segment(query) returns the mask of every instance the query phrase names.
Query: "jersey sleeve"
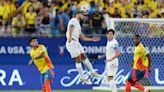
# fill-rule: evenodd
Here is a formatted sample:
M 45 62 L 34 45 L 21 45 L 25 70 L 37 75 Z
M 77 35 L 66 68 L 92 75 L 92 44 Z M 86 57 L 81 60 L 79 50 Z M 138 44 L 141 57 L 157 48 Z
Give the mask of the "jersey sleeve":
M 144 47 L 143 46 L 141 52 L 145 57 L 148 53 L 149 54 L 148 50 Z
M 47 51 L 44 45 L 40 45 L 40 53 L 47 53 Z
M 75 20 L 70 20 L 69 25 L 73 26 L 77 23 L 76 22 Z
M 15 26 L 16 22 L 16 19 L 14 17 L 11 24 L 13 25 L 11 26 Z
M 29 55 L 30 53 L 30 56 L 33 60 L 34 57 L 32 49 L 31 48 Z
M 119 48 L 118 42 L 115 42 L 113 46 L 113 47 L 115 51 L 120 49 Z

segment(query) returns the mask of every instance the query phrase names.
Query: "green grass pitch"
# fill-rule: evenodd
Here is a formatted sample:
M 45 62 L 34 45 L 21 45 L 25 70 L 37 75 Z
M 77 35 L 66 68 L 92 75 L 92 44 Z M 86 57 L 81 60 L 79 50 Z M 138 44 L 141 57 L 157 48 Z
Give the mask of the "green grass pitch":
M 105 91 L 91 90 L 57 90 L 52 92 L 112 92 L 110 91 Z M 15 90 L 11 91 L 7 90 L 9 91 L 1 90 L 0 91 L 1 92 L 43 92 L 41 91 L 36 91 L 38 90 L 34 91 L 30 90 L 29 91 L 25 90 L 27 91 L 23 90 L 19 90 L 19 91 L 17 90 L 13 91 Z M 150 92 L 164 92 L 164 90 L 153 90 Z M 126 91 L 120 90 L 117 92 L 124 92 Z M 134 90 L 136 91 L 130 91 L 133 92 L 140 92 L 142 91 L 138 91 Z

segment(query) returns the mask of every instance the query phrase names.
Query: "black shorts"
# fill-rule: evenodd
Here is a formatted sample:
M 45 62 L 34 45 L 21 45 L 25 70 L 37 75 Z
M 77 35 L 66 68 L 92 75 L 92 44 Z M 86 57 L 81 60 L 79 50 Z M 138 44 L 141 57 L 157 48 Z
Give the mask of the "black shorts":
M 25 32 L 30 33 L 35 33 L 36 29 L 35 30 L 35 25 L 27 25 L 31 27 L 29 28 L 26 27 L 25 29 Z

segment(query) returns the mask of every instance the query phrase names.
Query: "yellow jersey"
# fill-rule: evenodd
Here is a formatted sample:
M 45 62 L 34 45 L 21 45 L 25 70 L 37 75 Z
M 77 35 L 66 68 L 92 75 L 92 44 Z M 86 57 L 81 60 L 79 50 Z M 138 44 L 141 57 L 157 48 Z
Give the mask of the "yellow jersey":
M 34 63 L 42 75 L 44 73 L 49 69 L 47 63 L 46 64 L 46 59 L 47 58 L 43 57 L 42 58 L 34 60 Z M 33 60 L 34 58 L 38 57 L 39 54 L 44 53 L 45 56 L 49 55 L 48 54 L 46 49 L 44 45 L 40 45 L 35 49 L 31 49 L 30 51 L 30 55 Z
M 27 1 L 23 2 L 23 4 L 21 6 L 23 14 L 25 14 L 27 11 L 30 5 L 31 5 L 33 4 L 29 1 Z
M 26 24 L 24 17 L 22 17 L 19 21 L 17 17 L 18 16 L 14 17 L 11 24 L 12 24 L 12 32 L 17 33 L 21 31 L 22 31 L 23 28 L 17 28 L 13 26 L 19 26 L 17 25 L 21 26 L 25 26 Z
M 27 12 L 25 15 L 26 21 L 27 19 L 27 24 L 30 25 L 34 25 L 35 24 L 35 20 L 37 16 L 36 12 L 33 12 L 31 15 L 30 12 Z
M 134 55 L 133 62 L 134 60 L 133 68 L 139 70 L 144 70 L 148 68 L 148 63 L 149 65 L 148 59 L 146 55 L 150 53 L 145 49 L 145 48 L 141 42 L 139 45 L 135 47 L 134 51 Z
M 9 11 L 7 10 L 9 10 L 7 6 L 4 5 L 0 5 L 0 14 L 1 18 L 7 20 L 8 18 Z
M 10 18 L 13 18 L 15 15 L 17 11 L 16 6 L 15 7 L 14 3 L 6 3 L 6 6 L 9 12 L 10 16 Z

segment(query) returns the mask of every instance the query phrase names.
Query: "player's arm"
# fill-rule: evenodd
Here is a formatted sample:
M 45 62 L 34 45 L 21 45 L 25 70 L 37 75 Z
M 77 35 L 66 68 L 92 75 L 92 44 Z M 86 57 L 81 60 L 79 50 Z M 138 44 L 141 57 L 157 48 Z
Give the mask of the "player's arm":
M 104 54 L 102 55 L 98 55 L 98 59 L 106 58 L 104 57 L 107 55 Z
M 151 71 L 150 69 L 152 61 L 150 54 L 145 55 L 147 56 L 148 60 L 149 63 L 147 64 L 149 64 L 148 67 L 150 73 Z
M 121 52 L 118 48 L 116 51 L 115 49 L 115 53 L 114 56 L 109 60 L 105 60 L 108 62 L 110 62 L 118 57 L 121 53 Z
M 40 53 L 37 57 L 36 56 L 33 60 L 41 59 L 40 58 L 44 57 L 44 52 Z
M 31 59 L 28 64 L 30 65 L 34 62 L 33 61 L 41 58 L 44 57 L 44 52 L 40 53 L 37 57 Z
M 94 38 L 83 36 L 85 35 L 81 34 L 80 37 L 81 40 L 88 41 L 94 41 L 95 42 L 100 40 L 100 37 L 92 37 Z
M 72 35 L 73 25 L 70 25 L 68 28 L 68 42 L 70 43 L 72 40 Z

